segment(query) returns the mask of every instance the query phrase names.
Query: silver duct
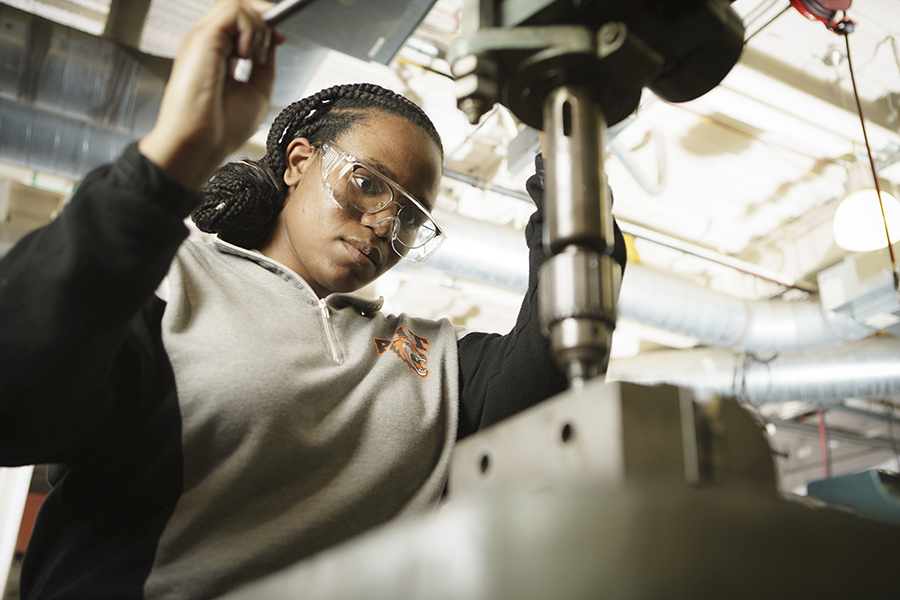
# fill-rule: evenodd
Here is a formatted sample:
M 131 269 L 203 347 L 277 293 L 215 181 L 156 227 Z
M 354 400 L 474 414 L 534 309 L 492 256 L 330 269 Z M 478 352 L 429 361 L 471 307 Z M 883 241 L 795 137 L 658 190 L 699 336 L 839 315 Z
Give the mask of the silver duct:
M 172 60 L 141 53 L 107 39 L 88 34 L 4 5 L 0 3 L 0 22 L 4 32 L 0 39 L 0 160 L 78 180 L 91 169 L 114 160 L 128 144 L 141 138 L 154 125 Z M 324 48 L 297 39 L 279 49 L 276 82 L 269 121 L 276 116 L 279 109 L 297 99 L 327 54 Z
M 126 145 L 148 131 L 155 121 L 170 62 L 132 52 L 108 40 L 81 32 L 0 4 L 0 17 L 4 34 L 0 39 L 0 160 L 77 179 L 93 167 L 113 160 Z
M 629 264 L 622 286 L 619 302 L 619 315 L 658 328 L 694 337 L 706 346 L 729 347 L 750 352 L 791 352 L 839 344 L 864 338 L 873 333 L 873 329 L 859 324 L 846 314 L 824 311 L 817 298 L 794 301 L 773 300 L 753 301 L 743 300 L 710 290 L 682 279 L 635 264 Z
M 612 360 L 607 375 L 608 380 L 646 383 L 667 383 L 757 403 L 796 400 L 820 402 L 842 400 L 846 398 L 884 398 L 900 396 L 900 339 L 886 336 L 875 336 L 867 339 L 849 343 L 836 348 L 822 348 L 801 353 L 779 355 L 769 360 L 761 360 L 745 354 L 736 354 L 725 349 L 701 348 L 686 350 L 653 352 L 631 358 Z
M 434 216 L 448 235 L 446 241 L 437 253 L 421 265 L 402 261 L 394 269 L 412 271 L 422 268 L 438 270 L 453 276 L 457 276 L 524 293 L 528 282 L 528 253 L 523 233 L 513 228 L 495 225 L 450 212 L 437 209 Z

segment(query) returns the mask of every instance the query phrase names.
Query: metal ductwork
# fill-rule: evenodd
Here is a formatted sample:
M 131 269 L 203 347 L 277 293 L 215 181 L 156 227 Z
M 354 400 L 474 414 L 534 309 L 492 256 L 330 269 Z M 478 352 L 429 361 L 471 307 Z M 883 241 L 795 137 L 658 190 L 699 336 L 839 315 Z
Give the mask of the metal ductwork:
M 435 217 L 447 234 L 447 239 L 438 252 L 423 263 L 417 264 L 402 260 L 393 270 L 414 272 L 419 269 L 430 269 L 444 272 L 451 275 L 525 293 L 528 282 L 528 250 L 524 242 L 524 233 L 511 227 L 504 227 L 439 209 L 434 210 Z
M 114 160 L 126 145 L 146 133 L 154 124 L 171 61 L 140 54 L 108 40 L 75 30 L 0 4 L 0 23 L 3 33 L 0 37 L 0 160 L 76 179 L 93 167 Z
M 149 131 L 155 122 L 171 65 L 171 59 L 146 54 L 105 38 L 92 35 L 4 5 L 0 4 L 0 126 L 0 160 L 78 180 L 94 167 L 113 161 L 129 143 L 136 141 Z M 271 106 L 281 108 L 297 99 L 327 54 L 327 49 L 299 40 L 293 40 L 279 48 L 275 89 Z M 274 107 L 270 119 L 278 113 Z
M 779 355 L 769 360 L 763 360 L 717 348 L 703 348 L 675 351 L 660 351 L 625 359 L 611 361 L 607 377 L 612 380 L 646 383 L 666 383 L 731 397 L 755 403 L 792 401 L 831 401 L 849 398 L 884 398 L 900 396 L 900 339 L 887 336 L 875 336 L 834 348 L 823 348 L 801 353 Z
M 848 315 L 824 310 L 817 297 L 811 299 L 794 301 L 774 300 L 752 301 L 739 299 L 701 287 L 688 281 L 634 264 L 628 266 L 619 301 L 619 315 L 658 328 L 694 337 L 702 344 L 717 347 L 728 347 L 749 352 L 770 353 L 790 352 L 835 345 L 864 338 L 875 332 L 872 328 L 859 324 Z

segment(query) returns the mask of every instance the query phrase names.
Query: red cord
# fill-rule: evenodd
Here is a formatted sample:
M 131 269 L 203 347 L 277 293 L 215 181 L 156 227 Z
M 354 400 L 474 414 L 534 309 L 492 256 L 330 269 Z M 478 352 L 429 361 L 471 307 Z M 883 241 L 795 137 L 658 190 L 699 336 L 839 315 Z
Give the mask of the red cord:
M 824 475 L 825 478 L 830 477 L 830 466 L 828 456 L 827 431 L 826 433 L 824 411 L 821 407 L 818 409 L 819 423 L 819 432 L 821 453 Z

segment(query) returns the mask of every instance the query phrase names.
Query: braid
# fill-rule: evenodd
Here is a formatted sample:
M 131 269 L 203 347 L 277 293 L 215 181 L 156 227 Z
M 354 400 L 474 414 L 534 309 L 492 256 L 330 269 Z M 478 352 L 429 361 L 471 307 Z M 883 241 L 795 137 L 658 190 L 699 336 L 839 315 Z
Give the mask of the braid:
M 286 167 L 286 149 L 294 138 L 305 137 L 314 145 L 332 141 L 356 123 L 369 116 L 372 110 L 380 110 L 406 119 L 423 130 L 442 149 L 440 137 L 432 122 L 420 107 L 403 96 L 374 84 L 361 83 L 331 87 L 289 105 L 277 116 L 268 132 L 265 156 L 257 162 L 247 160 L 229 163 L 220 168 L 204 187 L 204 200 L 192 214 L 193 220 L 202 231 L 216 233 L 224 240 L 246 248 L 256 248 L 264 243 L 283 205 L 287 187 L 283 180 Z

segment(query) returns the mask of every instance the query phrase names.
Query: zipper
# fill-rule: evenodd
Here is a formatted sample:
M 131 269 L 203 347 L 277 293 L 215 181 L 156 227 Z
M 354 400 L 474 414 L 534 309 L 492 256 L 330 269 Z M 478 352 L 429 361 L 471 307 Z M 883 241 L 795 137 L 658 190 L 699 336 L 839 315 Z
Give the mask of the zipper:
M 343 357 L 340 348 L 336 342 L 333 324 L 329 310 L 325 299 L 318 299 L 319 312 L 322 320 L 325 333 L 326 340 L 330 349 L 333 361 L 337 364 L 343 364 Z
M 260 253 L 249 251 L 218 238 L 213 242 L 230 253 L 238 256 L 242 256 L 260 264 L 265 263 L 275 268 L 275 272 L 285 279 L 296 284 L 317 299 L 319 312 L 325 333 L 326 341 L 335 364 L 343 364 L 342 352 L 338 344 L 330 312 L 325 299 L 318 298 L 307 282 L 301 277 L 275 260 L 270 259 Z

